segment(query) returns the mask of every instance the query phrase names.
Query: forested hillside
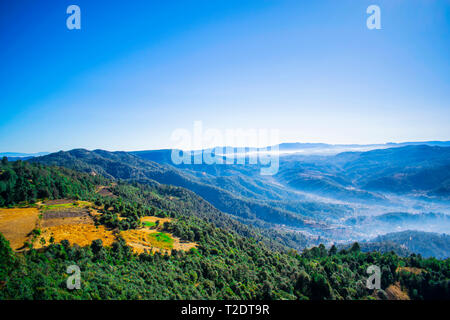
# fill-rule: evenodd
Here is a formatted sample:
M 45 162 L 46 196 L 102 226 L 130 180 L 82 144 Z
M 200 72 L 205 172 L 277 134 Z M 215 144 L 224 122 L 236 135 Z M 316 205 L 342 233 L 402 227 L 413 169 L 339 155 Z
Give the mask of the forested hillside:
M 0 167 L 0 202 L 4 206 L 25 205 L 29 203 L 33 203 L 38 199 L 47 198 L 51 199 L 70 198 L 106 202 L 112 207 L 115 203 L 128 202 L 130 207 L 145 203 L 149 207 L 156 207 L 174 216 L 176 213 L 184 216 L 195 217 L 241 234 L 250 235 L 256 240 L 265 242 L 269 247 L 282 248 L 289 244 L 293 247 L 300 245 L 304 247 L 315 242 L 299 234 L 295 235 L 278 231 L 244 225 L 224 214 L 189 190 L 183 188 L 160 184 L 156 182 L 141 184 L 137 182 L 127 183 L 122 180 L 116 180 L 115 186 L 110 188 L 121 198 L 117 200 L 107 198 L 101 199 L 95 191 L 98 186 L 107 184 L 111 181 L 98 174 L 89 174 L 61 167 L 45 166 L 39 163 L 31 165 L 27 162 L 18 161 L 10 162 L 4 158 Z
M 5 238 L 0 234 L 0 299 L 264 299 L 388 299 L 393 286 L 399 287 L 413 299 L 440 299 L 449 297 L 450 260 L 424 259 L 415 255 L 404 259 L 392 253 L 362 253 L 357 243 L 349 249 L 338 251 L 334 246 L 328 251 L 323 245 L 299 252 L 277 245 L 265 235 L 236 222 L 187 190 L 170 186 L 131 184 L 119 181 L 115 186 L 104 178 L 60 168 L 20 162 L 8 163 L 5 159 L 0 167 L 3 190 L 1 195 L 4 205 L 31 204 L 43 195 L 49 198 L 72 197 L 94 202 L 103 207 L 100 220 L 105 225 L 115 221 L 120 221 L 113 228 L 125 229 L 136 228 L 137 217 L 153 214 L 175 218 L 163 228 L 187 241 L 195 241 L 199 246 L 188 251 L 174 251 L 170 254 L 152 253 L 135 254 L 121 238 L 110 246 L 104 246 L 101 241 L 96 240 L 86 247 L 71 245 L 69 241 L 49 244 L 38 250 L 32 248 L 21 252 L 13 252 Z M 367 266 L 376 265 L 382 269 L 382 290 L 369 290 L 365 285 Z M 74 263 L 80 267 L 82 281 L 80 290 L 67 290 L 66 285 L 66 268 Z M 97 192 L 99 186 L 110 185 L 111 195 L 104 196 Z M 22 193 L 22 187 L 29 191 Z M 408 270 L 421 270 L 414 273 Z
M 22 203 L 34 203 L 39 198 L 46 198 L 55 199 L 68 197 L 78 199 L 87 197 L 95 190 L 95 186 L 100 184 L 106 180 L 101 175 L 95 176 L 63 168 L 58 168 L 40 165 L 34 165 L 32 166 L 25 162 L 20 161 L 8 162 L 8 158 L 4 157 L 0 166 L 0 207 L 7 206 L 13 206 Z
M 377 237 L 374 241 L 377 242 L 388 242 L 400 245 L 412 252 L 422 252 L 423 257 L 435 257 L 441 259 L 449 258 L 448 252 L 450 251 L 450 236 L 447 234 L 440 234 L 409 230 L 408 230 L 396 233 L 391 233 Z
M 301 250 L 307 245 L 313 245 L 322 242 L 329 244 L 334 242 L 367 241 L 381 234 L 407 230 L 419 230 L 429 232 L 447 232 L 449 224 L 448 205 L 444 197 L 433 199 L 433 190 L 445 190 L 447 172 L 443 169 L 449 162 L 448 156 L 450 148 L 424 145 L 413 145 L 388 149 L 365 152 L 347 152 L 332 156 L 317 156 L 285 155 L 280 157 L 280 170 L 277 175 L 269 177 L 259 175 L 259 165 L 171 165 L 170 150 L 149 151 L 129 153 L 79 149 L 51 154 L 29 160 L 47 165 L 56 165 L 129 182 L 137 181 L 154 187 L 159 183 L 177 186 L 191 190 L 221 211 L 230 214 L 234 219 L 259 230 L 287 246 Z M 432 188 L 424 182 L 425 190 L 413 189 L 392 194 L 389 190 L 379 191 L 366 190 L 367 181 L 388 176 L 405 177 L 418 170 L 434 170 L 432 175 L 425 174 L 435 183 Z M 425 253 L 428 248 L 416 245 L 417 253 Z M 414 180 L 420 186 L 420 180 Z
M 430 196 L 448 185 L 450 177 L 449 171 L 450 161 L 450 147 L 423 145 L 410 145 L 402 147 L 374 150 L 366 152 L 345 152 L 332 157 L 325 158 L 319 162 L 322 172 L 341 177 L 354 186 L 363 190 L 393 192 L 403 194 L 414 194 L 420 192 Z M 450 195 L 444 193 L 440 194 L 445 198 Z M 295 168 L 295 161 L 291 163 Z M 327 169 L 328 165 L 332 170 Z
M 337 212 L 337 214 L 345 209 L 340 206 L 312 203 L 297 204 L 298 208 L 292 204 L 281 201 L 282 197 L 277 197 L 277 206 L 263 200 L 257 201 L 226 190 L 211 183 L 206 183 L 193 175 L 168 165 L 145 160 L 126 152 L 111 152 L 100 150 L 89 151 L 82 149 L 76 149 L 65 152 L 60 152 L 41 157 L 33 158 L 30 162 L 48 165 L 57 165 L 84 172 L 102 175 L 109 178 L 120 179 L 132 182 L 136 181 L 153 186 L 159 183 L 185 188 L 194 192 L 223 212 L 231 214 L 246 225 L 257 226 L 271 233 L 285 244 L 297 248 L 303 248 L 307 240 L 302 234 L 283 231 L 268 230 L 271 224 L 283 224 L 299 226 L 304 226 L 315 212 L 326 211 L 328 215 Z M 301 209 L 305 216 L 291 211 Z

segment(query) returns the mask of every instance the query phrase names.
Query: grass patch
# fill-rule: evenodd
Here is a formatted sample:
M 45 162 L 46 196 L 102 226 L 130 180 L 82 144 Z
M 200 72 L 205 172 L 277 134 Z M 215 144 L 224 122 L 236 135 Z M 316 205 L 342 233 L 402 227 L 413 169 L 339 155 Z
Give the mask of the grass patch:
M 58 210 L 77 207 L 79 206 L 72 204 L 74 203 L 64 203 L 66 204 L 62 204 L 46 205 L 42 205 L 41 210 L 42 211 L 54 210 Z
M 156 223 L 151 221 L 144 221 L 143 224 L 145 227 L 155 227 L 156 225 Z
M 169 234 L 161 232 L 156 232 L 158 233 L 153 233 L 148 235 L 147 239 L 153 246 L 165 249 L 172 249 L 173 247 L 174 240 Z
M 40 209 L 41 209 L 42 212 L 50 210 L 61 210 L 75 208 L 80 208 L 87 207 L 91 205 L 91 203 L 86 201 L 76 201 L 72 202 L 59 204 L 54 204 L 42 205 Z
M 154 197 L 158 199 L 162 199 L 163 197 L 155 191 L 151 191 L 151 193 Z

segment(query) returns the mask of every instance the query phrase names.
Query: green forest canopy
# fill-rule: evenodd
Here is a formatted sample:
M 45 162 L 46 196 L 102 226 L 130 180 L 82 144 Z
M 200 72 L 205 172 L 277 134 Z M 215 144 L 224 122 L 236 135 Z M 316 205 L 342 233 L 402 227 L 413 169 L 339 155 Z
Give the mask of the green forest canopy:
M 92 242 L 91 246 L 82 248 L 64 241 L 58 244 L 52 244 L 42 251 L 32 249 L 23 253 L 13 253 L 7 240 L 0 233 L 0 299 L 362 299 L 387 298 L 386 293 L 381 290 L 376 293 L 366 288 L 367 268 L 371 265 L 378 265 L 382 271 L 382 289 L 398 281 L 413 299 L 449 299 L 450 260 L 426 259 L 414 254 L 403 259 L 392 252 L 382 254 L 378 252 L 362 253 L 357 243 L 348 250 L 338 251 L 334 246 L 328 250 L 322 245 L 305 250 L 301 253 L 286 248 L 281 245 L 268 248 L 271 241 L 222 214 L 207 203 L 182 189 L 168 186 L 148 186 L 119 182 L 112 190 L 117 198 L 103 197 L 94 192 L 98 186 L 111 183 L 107 179 L 58 167 L 50 167 L 18 161 L 10 163 L 4 159 L 0 166 L 0 206 L 12 206 L 34 202 L 41 198 L 73 198 L 92 201 L 112 207 L 110 215 L 123 214 L 128 222 L 120 228 L 134 228 L 138 217 L 145 215 L 171 216 L 177 219 L 164 227 L 170 232 L 183 239 L 197 242 L 199 247 L 188 252 L 173 251 L 172 255 L 150 254 L 135 255 L 121 238 L 110 247 L 106 247 L 98 240 Z M 66 267 L 77 264 L 82 272 L 82 285 L 80 290 L 67 290 L 66 285 Z M 421 272 L 398 271 L 399 267 L 419 268 Z M 115 219 L 105 215 L 103 220 L 106 225 Z

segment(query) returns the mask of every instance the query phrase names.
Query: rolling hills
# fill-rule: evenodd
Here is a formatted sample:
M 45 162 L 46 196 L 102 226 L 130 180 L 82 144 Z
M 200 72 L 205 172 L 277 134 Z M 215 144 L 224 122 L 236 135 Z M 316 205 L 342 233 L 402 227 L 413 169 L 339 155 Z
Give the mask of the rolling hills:
M 91 151 L 79 149 L 51 154 L 28 160 L 48 165 L 56 165 L 120 180 L 135 181 L 151 185 L 164 184 L 178 186 L 192 191 L 210 203 L 220 211 L 249 226 L 277 234 L 276 238 L 286 245 L 299 249 L 308 244 L 358 241 L 369 240 L 379 235 L 412 229 L 430 232 L 447 232 L 449 210 L 447 189 L 450 160 L 450 148 L 434 145 L 424 145 L 412 143 L 408 145 L 365 151 L 339 153 L 335 155 L 316 155 L 286 154 L 280 156 L 280 170 L 275 176 L 260 176 L 259 171 L 260 165 L 229 165 L 185 164 L 173 165 L 170 158 L 171 150 L 128 152 L 110 152 L 102 150 Z M 391 213 L 404 212 L 403 217 Z M 430 212 L 440 219 L 431 219 Z
M 119 238 L 112 243 L 94 239 L 90 245 L 75 245 L 65 239 L 58 243 L 44 243 L 36 250 L 31 242 L 28 249 L 19 253 L 12 250 L 7 239 L 0 232 L 0 299 L 225 299 L 278 299 L 322 300 L 337 299 L 390 299 L 391 286 L 396 286 L 405 298 L 420 299 L 436 299 L 448 296 L 449 260 L 442 261 L 414 256 L 403 258 L 393 253 L 363 253 L 357 243 L 345 250 L 339 251 L 333 246 L 328 250 L 322 245 L 304 250 L 301 254 L 282 246 L 269 248 L 270 243 L 276 241 L 230 218 L 190 191 L 183 188 L 158 184 L 129 183 L 122 180 L 110 180 L 92 172 L 85 173 L 59 167 L 51 167 L 19 161 L 13 162 L 2 161 L 0 165 L 0 200 L 9 207 L 34 208 L 39 193 L 52 200 L 45 200 L 44 205 L 50 217 L 55 209 L 60 217 L 59 207 L 75 208 L 74 200 L 55 200 L 65 197 L 77 198 L 80 204 L 94 204 L 99 212 L 98 225 L 114 234 L 129 230 L 134 232 L 142 228 L 137 222 L 139 218 L 170 217 L 161 229 L 185 241 L 194 241 L 198 245 L 188 250 L 172 250 L 171 254 L 156 252 L 133 252 L 124 239 Z M 382 269 L 381 290 L 370 290 L 364 285 L 367 268 L 374 263 Z M 79 291 L 66 288 L 67 264 L 76 264 L 83 274 Z M 38 228 L 32 232 L 36 241 L 43 233 Z M 104 186 L 108 186 L 108 192 L 100 192 Z

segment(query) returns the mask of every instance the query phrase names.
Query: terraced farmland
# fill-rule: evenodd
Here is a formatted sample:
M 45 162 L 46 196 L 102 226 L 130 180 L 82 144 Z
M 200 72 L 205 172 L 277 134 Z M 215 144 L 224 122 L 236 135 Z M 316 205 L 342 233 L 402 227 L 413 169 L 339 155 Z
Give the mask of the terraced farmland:
M 170 253 L 173 249 L 186 251 L 196 247 L 196 243 L 184 242 L 168 233 L 162 232 L 164 223 L 172 221 L 172 219 L 147 216 L 141 219 L 143 227 L 126 231 L 112 230 L 96 223 L 100 208 L 96 208 L 92 203 L 84 201 L 76 201 L 69 199 L 62 199 L 37 203 L 37 207 L 29 208 L 0 209 L 0 231 L 10 242 L 13 249 L 18 251 L 27 249 L 31 244 L 36 249 L 42 248 L 52 243 L 58 243 L 66 239 L 72 244 L 76 244 L 80 246 L 89 246 L 93 240 L 101 239 L 104 246 L 110 246 L 119 236 L 123 237 L 129 246 L 137 253 L 160 251 Z

